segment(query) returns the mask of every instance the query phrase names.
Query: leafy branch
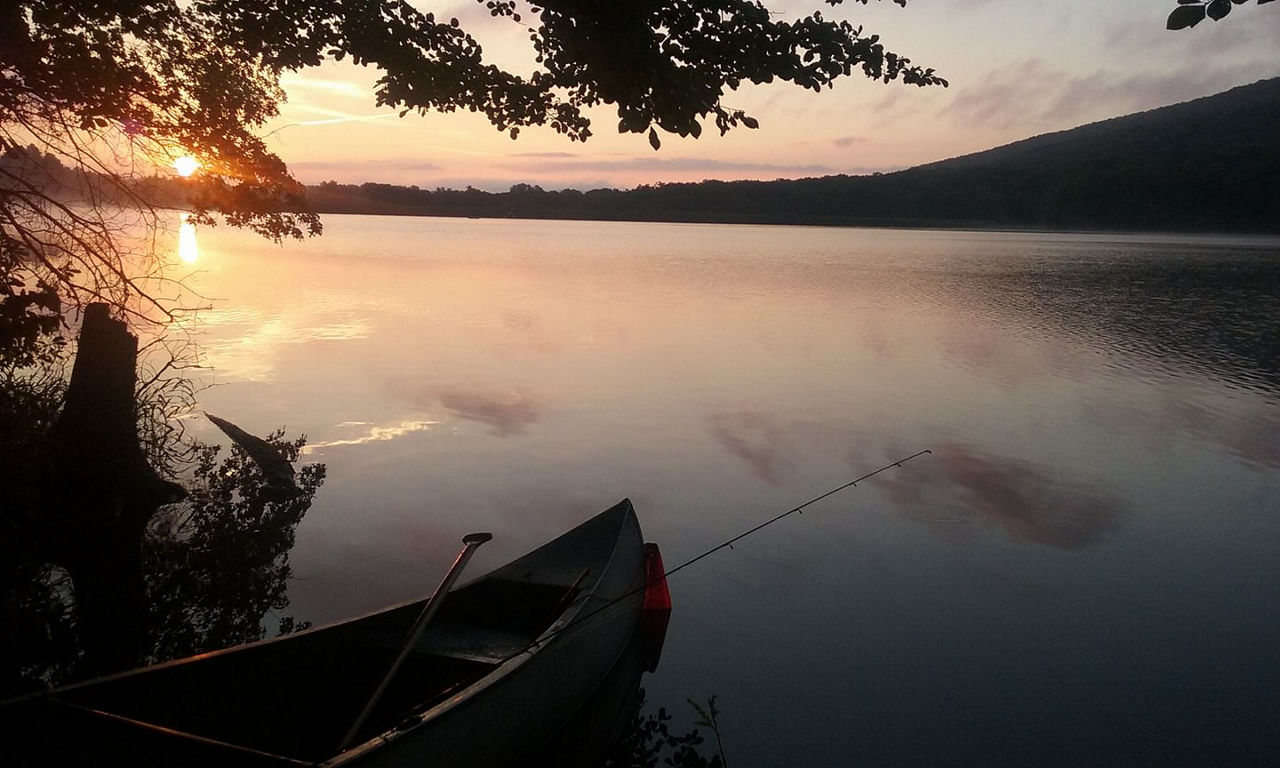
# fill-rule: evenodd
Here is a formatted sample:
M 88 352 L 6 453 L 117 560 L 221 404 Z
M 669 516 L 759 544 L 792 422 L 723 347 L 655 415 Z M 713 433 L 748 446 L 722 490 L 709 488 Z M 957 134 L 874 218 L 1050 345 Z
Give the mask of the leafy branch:
M 692 698 L 686 700 L 702 719 L 694 723 L 698 726 L 708 728 L 715 734 L 719 760 L 722 765 L 727 766 L 718 719 L 719 713 L 715 705 L 716 695 L 711 695 L 707 700 L 705 708 Z
M 1245 4 L 1249 0 L 1178 0 L 1178 6 L 1170 14 L 1167 21 L 1167 30 L 1177 30 L 1193 27 L 1201 22 L 1207 17 L 1215 21 L 1223 19 L 1230 13 L 1232 6 Z M 1257 0 L 1258 5 L 1272 2 L 1272 0 Z

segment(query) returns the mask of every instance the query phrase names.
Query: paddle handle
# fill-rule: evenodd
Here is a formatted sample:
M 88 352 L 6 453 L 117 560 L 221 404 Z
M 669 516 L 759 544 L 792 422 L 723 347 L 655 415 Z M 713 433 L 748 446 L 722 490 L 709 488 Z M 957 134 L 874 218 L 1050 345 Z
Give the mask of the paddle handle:
M 412 651 L 423 632 L 434 616 L 445 597 L 473 554 L 475 549 L 492 538 L 492 533 L 481 532 L 469 534 L 463 538 L 464 547 L 457 557 L 442 581 L 430 597 L 405 637 L 398 654 L 385 673 L 358 717 L 344 736 L 338 747 L 339 752 L 346 750 L 362 728 L 405 660 Z

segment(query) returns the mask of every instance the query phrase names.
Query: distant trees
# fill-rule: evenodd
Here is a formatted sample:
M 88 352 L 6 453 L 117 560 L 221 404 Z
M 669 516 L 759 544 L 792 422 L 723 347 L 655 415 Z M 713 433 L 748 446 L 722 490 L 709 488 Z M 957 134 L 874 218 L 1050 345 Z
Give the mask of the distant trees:
M 1272 79 L 1191 102 L 1020 142 L 1002 148 L 895 173 L 764 182 L 752 181 L 643 185 L 632 190 L 550 191 L 520 183 L 503 193 L 445 190 L 425 191 L 390 185 L 323 185 L 310 193 L 319 210 L 338 212 L 392 212 L 422 215 L 817 224 L 1027 226 L 1073 229 L 1123 229 L 1276 232 L 1280 226 L 1280 191 L 1273 181 L 1280 172 L 1280 148 L 1272 139 L 1280 130 L 1280 79 Z

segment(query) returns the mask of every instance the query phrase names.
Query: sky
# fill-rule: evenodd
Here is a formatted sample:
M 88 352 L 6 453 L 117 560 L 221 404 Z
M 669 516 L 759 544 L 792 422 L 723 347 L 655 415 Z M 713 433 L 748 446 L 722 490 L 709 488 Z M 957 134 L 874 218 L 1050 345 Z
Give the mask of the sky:
M 818 0 L 778 0 L 765 5 L 779 17 L 794 20 L 819 9 L 826 18 L 845 18 L 880 36 L 887 48 L 948 78 L 950 88 L 883 84 L 855 75 L 818 94 L 783 84 L 744 87 L 724 97 L 725 106 L 743 109 L 760 120 L 760 129 L 738 128 L 721 137 L 712 125 L 696 140 L 663 134 L 662 150 L 654 152 L 643 134 L 616 134 L 617 116 L 607 108 L 591 110 L 594 134 L 586 143 L 572 142 L 548 128 L 524 128 L 515 141 L 472 113 L 409 115 L 374 107 L 375 70 L 331 62 L 285 76 L 287 99 L 278 118 L 264 127 L 269 145 L 305 184 L 331 180 L 504 191 L 517 182 L 550 189 L 624 188 L 665 182 L 793 178 L 891 171 L 979 151 L 1026 138 L 1209 95 L 1280 74 L 1280 5 L 1240 5 L 1225 19 L 1177 32 L 1166 31 L 1164 21 L 1176 0 L 910 0 L 905 8 L 885 0 L 831 7 Z M 454 16 L 483 44 L 487 60 L 526 75 L 533 65 L 525 29 L 507 20 L 493 20 L 481 2 L 415 2 L 416 6 L 444 18 Z

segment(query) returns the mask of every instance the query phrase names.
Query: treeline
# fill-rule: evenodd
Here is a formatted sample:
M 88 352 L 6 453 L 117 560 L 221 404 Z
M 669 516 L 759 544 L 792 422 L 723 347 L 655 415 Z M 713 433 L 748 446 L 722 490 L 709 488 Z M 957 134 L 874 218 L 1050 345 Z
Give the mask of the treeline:
M 607 189 L 550 191 L 520 183 L 501 193 L 370 183 L 351 185 L 328 182 L 306 188 L 309 204 L 316 212 L 473 217 L 923 227 L 1009 227 L 1079 230 L 1127 230 L 1280 233 L 1280 77 L 1198 100 L 1029 139 L 991 150 L 889 174 L 826 177 L 795 180 L 649 184 L 628 190 Z M 68 166 L 32 147 L 11 147 L 0 156 L 0 194 L 11 185 L 57 199 L 81 198 L 116 204 L 182 207 L 200 187 L 199 179 L 107 176 Z M 41 190 L 30 189 L 28 179 L 43 179 Z
M 382 214 L 696 222 L 904 226 L 954 226 L 1280 233 L 1280 78 L 1245 86 L 1210 97 L 1022 141 L 1004 147 L 894 173 L 868 176 L 834 176 L 796 180 L 685 183 L 648 185 L 629 190 L 551 191 L 521 183 L 500 194 L 477 190 L 423 189 L 384 184 L 343 185 L 330 182 L 307 188 L 311 204 L 316 211 Z
M 180 208 L 187 206 L 193 185 L 181 179 L 131 175 L 126 173 L 108 173 L 81 166 L 66 165 L 54 154 L 44 152 L 34 144 L 7 147 L 0 155 L 0 194 L 21 195 L 34 201 L 41 198 L 56 202 L 85 202 L 126 207 Z

